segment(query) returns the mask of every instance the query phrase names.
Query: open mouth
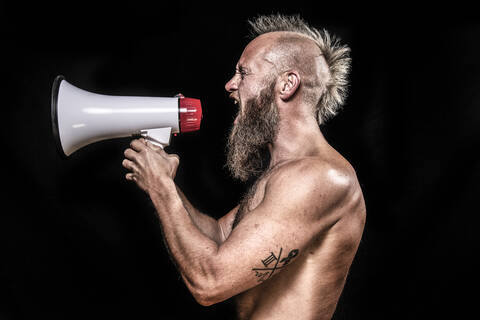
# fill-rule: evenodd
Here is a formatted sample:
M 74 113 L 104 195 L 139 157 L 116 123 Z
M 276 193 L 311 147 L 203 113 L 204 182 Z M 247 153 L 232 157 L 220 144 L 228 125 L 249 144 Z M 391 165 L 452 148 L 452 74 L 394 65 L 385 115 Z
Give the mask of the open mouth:
M 233 94 L 230 94 L 229 98 L 233 100 L 234 104 L 237 105 L 239 104 L 239 98 L 237 97 L 232 93 Z

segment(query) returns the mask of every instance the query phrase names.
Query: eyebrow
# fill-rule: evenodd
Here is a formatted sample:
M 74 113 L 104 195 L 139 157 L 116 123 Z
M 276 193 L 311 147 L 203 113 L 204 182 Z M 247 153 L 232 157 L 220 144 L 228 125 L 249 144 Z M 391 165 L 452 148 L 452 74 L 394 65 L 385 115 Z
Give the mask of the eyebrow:
M 240 64 L 237 66 L 237 70 L 240 72 L 248 72 L 248 68 L 244 67 L 244 66 Z

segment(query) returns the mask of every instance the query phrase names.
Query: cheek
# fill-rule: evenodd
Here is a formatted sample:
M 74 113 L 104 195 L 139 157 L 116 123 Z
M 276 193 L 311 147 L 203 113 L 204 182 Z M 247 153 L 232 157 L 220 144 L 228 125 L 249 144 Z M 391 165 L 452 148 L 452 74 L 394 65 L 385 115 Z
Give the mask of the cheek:
M 249 75 L 239 84 L 238 89 L 239 95 L 241 95 L 244 102 L 252 98 L 256 98 L 259 94 L 266 86 L 264 82 L 259 78 L 254 75 Z
M 239 103 L 239 112 L 243 112 L 244 106 L 245 106 L 245 102 L 249 100 L 256 95 L 254 90 L 252 90 L 252 88 L 248 86 L 242 86 L 242 88 L 239 87 L 238 93 Z

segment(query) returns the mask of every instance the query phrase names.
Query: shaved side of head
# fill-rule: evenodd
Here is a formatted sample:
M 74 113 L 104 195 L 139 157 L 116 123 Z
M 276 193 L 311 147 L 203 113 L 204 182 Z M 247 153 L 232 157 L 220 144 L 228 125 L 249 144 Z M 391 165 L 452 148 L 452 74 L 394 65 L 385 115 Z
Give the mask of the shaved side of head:
M 299 72 L 301 79 L 302 92 L 304 100 L 313 107 L 311 111 L 316 111 L 316 107 L 321 97 L 326 92 L 326 84 L 330 82 L 331 77 L 328 66 L 321 51 L 312 39 L 304 35 L 293 32 L 275 32 L 276 38 L 267 55 L 268 59 L 274 62 L 278 73 L 286 72 L 292 70 Z

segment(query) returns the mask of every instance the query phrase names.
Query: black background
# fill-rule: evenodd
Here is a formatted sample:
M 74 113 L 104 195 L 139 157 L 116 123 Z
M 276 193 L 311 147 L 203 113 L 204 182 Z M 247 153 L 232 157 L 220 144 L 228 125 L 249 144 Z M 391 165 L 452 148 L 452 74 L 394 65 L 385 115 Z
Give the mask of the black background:
M 201 131 L 174 137 L 170 149 L 182 158 L 176 181 L 194 204 L 217 219 L 236 205 L 246 187 L 230 178 L 224 167 L 226 137 L 236 111 L 223 90 L 248 39 L 246 19 L 261 13 L 299 13 L 314 26 L 329 29 L 351 47 L 353 62 L 350 95 L 344 110 L 322 129 L 329 142 L 353 164 L 362 185 L 367 206 L 367 223 L 364 236 L 336 312 L 334 319 L 402 319 L 461 318 L 476 310 L 477 287 L 474 283 L 478 265 L 473 262 L 478 252 L 478 182 L 480 170 L 477 152 L 479 146 L 480 94 L 480 20 L 471 15 L 474 11 L 460 6 L 440 8 L 431 6 L 419 11 L 417 2 L 353 8 L 344 3 L 319 6 L 297 2 L 286 5 L 235 3 L 190 3 L 174 1 L 153 6 L 133 1 L 128 4 L 91 2 L 23 3 L 0 5 L 0 30 L 2 54 L 2 122 L 1 129 L 2 207 L 0 217 L 0 319 L 112 319 L 124 317 L 135 319 L 183 319 L 190 318 L 227 319 L 232 311 L 228 301 L 208 308 L 198 305 L 184 286 L 166 252 L 153 206 L 136 186 L 124 180 L 123 153 L 130 139 L 117 139 L 89 145 L 65 160 L 57 154 L 50 126 L 50 89 L 58 73 L 80 88 L 99 93 L 121 95 L 172 96 L 178 93 L 202 99 L 204 114 Z

